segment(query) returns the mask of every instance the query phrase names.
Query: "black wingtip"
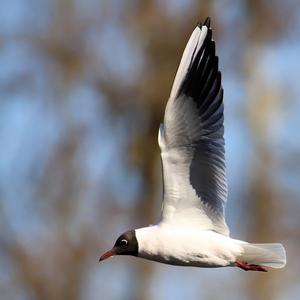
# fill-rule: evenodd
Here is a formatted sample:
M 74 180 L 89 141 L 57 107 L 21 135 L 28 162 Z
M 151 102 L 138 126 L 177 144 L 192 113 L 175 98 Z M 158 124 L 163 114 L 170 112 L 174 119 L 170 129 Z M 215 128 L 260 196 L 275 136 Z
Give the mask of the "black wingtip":
M 207 17 L 203 25 L 209 28 L 210 28 L 210 24 L 211 20 L 210 17 Z
M 198 28 L 202 29 L 202 23 L 200 22 L 198 22 L 197 27 L 200 27 Z

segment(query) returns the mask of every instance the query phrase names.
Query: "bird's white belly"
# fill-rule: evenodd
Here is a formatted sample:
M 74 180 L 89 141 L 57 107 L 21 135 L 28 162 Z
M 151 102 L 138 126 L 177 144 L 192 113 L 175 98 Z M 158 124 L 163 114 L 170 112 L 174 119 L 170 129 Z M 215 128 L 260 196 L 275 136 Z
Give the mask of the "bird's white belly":
M 223 235 L 210 231 L 206 231 L 179 229 L 173 229 L 164 228 L 162 229 L 157 226 L 143 228 L 138 230 L 137 234 L 139 246 L 139 252 L 138 256 L 142 258 L 167 264 L 185 266 L 208 267 L 220 267 L 232 265 L 241 251 L 240 247 L 236 245 L 232 239 Z

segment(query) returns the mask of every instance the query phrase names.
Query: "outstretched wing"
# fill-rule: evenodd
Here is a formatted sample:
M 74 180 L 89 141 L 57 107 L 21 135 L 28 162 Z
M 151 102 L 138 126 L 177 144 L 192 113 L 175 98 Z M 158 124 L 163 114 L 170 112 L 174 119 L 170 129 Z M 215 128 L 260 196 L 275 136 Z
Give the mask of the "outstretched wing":
M 165 111 L 164 122 L 160 127 L 158 139 L 161 151 L 164 187 L 164 197 L 161 224 L 170 223 L 198 228 L 205 230 L 213 230 L 228 236 L 229 231 L 224 219 L 224 209 L 227 196 L 227 184 L 225 172 L 223 110 L 223 90 L 221 84 L 221 74 L 218 69 L 218 58 L 215 54 L 215 44 L 212 38 L 212 32 L 210 28 L 210 22 L 208 18 L 203 25 L 198 25 L 193 32 L 184 51 L 173 85 Z

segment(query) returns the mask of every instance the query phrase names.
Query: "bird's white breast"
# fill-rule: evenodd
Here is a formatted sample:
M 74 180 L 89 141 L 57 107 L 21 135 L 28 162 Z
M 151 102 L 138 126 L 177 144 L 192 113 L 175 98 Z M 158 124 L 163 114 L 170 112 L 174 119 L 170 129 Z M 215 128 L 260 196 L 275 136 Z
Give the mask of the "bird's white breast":
M 139 249 L 138 256 L 146 259 L 168 264 L 187 266 L 210 267 L 218 267 L 232 265 L 238 255 L 240 255 L 242 251 L 241 247 L 232 239 L 228 237 L 212 231 L 203 231 L 195 229 L 170 226 L 166 225 L 158 225 L 149 227 L 141 228 L 136 230 L 136 234 Z

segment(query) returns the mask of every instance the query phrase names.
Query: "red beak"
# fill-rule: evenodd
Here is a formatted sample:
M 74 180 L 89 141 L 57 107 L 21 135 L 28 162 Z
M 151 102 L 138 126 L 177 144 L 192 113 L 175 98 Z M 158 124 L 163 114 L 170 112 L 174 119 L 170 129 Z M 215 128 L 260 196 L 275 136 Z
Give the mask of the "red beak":
M 112 249 L 103 254 L 99 259 L 99 262 L 107 259 L 117 254 L 116 251 L 115 247 L 114 249 L 113 247 Z

